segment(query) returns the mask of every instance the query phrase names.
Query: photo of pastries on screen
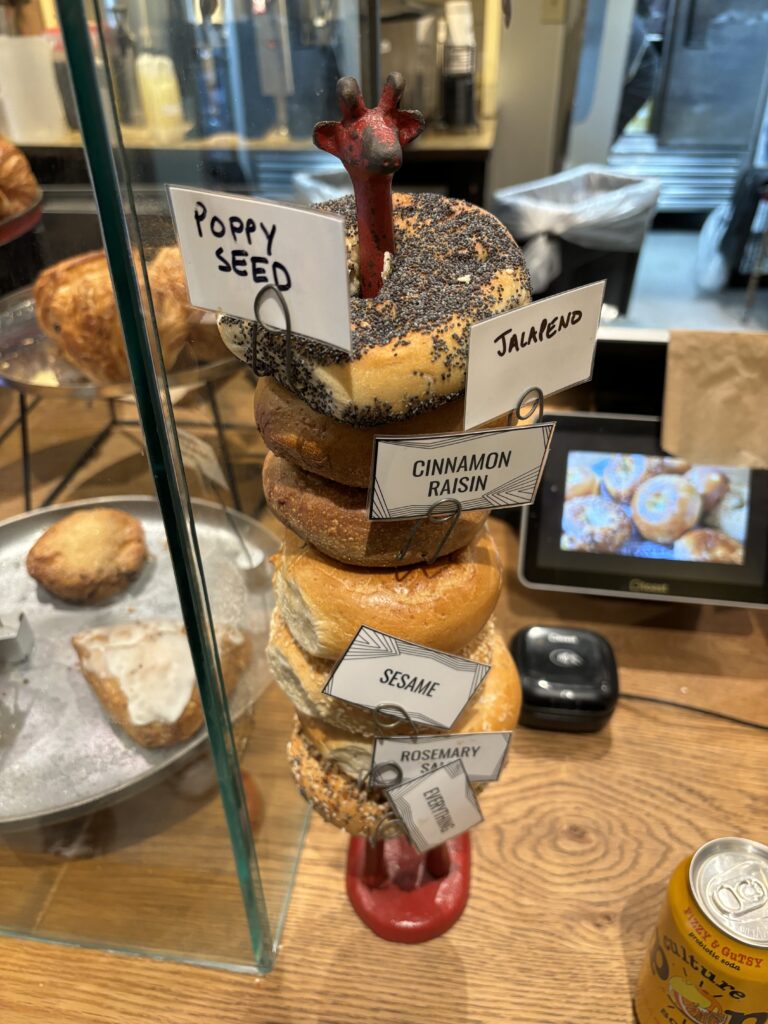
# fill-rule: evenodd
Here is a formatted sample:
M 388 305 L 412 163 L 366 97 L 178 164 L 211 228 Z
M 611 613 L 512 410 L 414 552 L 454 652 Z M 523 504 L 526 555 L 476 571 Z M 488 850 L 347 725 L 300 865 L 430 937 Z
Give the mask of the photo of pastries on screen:
M 694 464 L 669 457 L 573 450 L 568 453 L 560 541 L 560 550 L 630 556 L 651 559 L 743 565 L 750 497 L 750 469 Z

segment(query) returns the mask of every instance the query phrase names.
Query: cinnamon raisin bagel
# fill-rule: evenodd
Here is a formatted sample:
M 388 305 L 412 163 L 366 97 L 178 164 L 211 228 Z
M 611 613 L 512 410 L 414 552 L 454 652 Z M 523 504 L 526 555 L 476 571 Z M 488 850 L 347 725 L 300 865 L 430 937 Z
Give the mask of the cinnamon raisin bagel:
M 453 652 L 465 646 L 481 631 L 492 614 L 502 587 L 502 565 L 494 540 L 486 529 L 470 544 L 449 556 L 442 557 L 430 566 L 414 566 L 407 569 L 364 569 L 343 565 L 327 557 L 289 531 L 279 554 L 273 558 L 276 568 L 273 581 L 279 612 L 299 645 L 312 656 L 331 659 L 340 658 L 363 624 L 420 645 Z
M 459 432 L 463 431 L 464 401 L 457 399 L 425 413 L 377 427 L 362 427 L 340 422 L 314 410 L 301 399 L 284 388 L 272 376 L 259 379 L 255 392 L 254 409 L 256 423 L 268 448 L 276 454 L 291 461 L 305 471 L 348 486 L 367 489 L 370 483 L 372 454 L 375 436 L 383 435 L 394 436 Z M 506 425 L 507 417 L 501 417 L 489 423 L 489 427 Z
M 262 480 L 265 496 L 271 510 L 284 525 L 325 554 L 341 562 L 357 566 L 376 567 L 400 567 L 429 561 L 449 528 L 447 522 L 422 520 L 403 558 L 397 558 L 410 539 L 414 524 L 413 520 L 369 520 L 367 512 L 367 491 L 345 486 L 304 471 L 290 461 L 268 452 L 264 463 Z M 471 542 L 486 521 L 488 513 L 484 511 L 468 511 L 462 513 L 441 551 L 447 555 Z
M 258 327 L 253 341 L 253 323 L 229 316 L 219 317 L 219 328 L 226 345 L 261 376 L 272 375 L 318 412 L 349 424 L 370 426 L 416 415 L 448 402 L 464 391 L 470 325 L 530 302 L 529 278 L 521 251 L 505 227 L 493 215 L 466 202 L 428 194 L 394 194 L 393 203 L 396 250 L 389 275 L 375 299 L 351 298 L 352 355 L 305 338 L 294 338 L 292 380 L 287 379 L 283 334 Z M 356 245 L 355 200 L 350 196 L 318 205 L 319 210 L 340 214 L 346 218 L 348 244 Z

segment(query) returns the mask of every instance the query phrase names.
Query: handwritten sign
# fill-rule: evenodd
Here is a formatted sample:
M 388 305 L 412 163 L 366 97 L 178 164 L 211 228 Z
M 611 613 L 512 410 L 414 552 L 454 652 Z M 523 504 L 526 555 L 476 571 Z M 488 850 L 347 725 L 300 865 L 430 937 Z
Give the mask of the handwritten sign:
M 261 289 L 270 284 L 282 294 L 290 313 L 293 332 L 351 352 L 351 337 L 344 219 L 340 216 L 269 201 L 170 185 L 168 191 L 192 304 L 248 320 L 254 320 L 254 300 Z M 282 310 L 274 297 L 268 296 L 259 309 L 263 325 L 279 330 L 285 326 Z
M 470 330 L 465 406 L 464 429 L 468 430 L 515 408 L 517 401 L 527 389 L 539 387 L 546 396 L 591 379 L 597 331 L 599 323 L 605 285 L 602 281 L 550 297 L 474 325 Z
M 512 734 L 512 732 L 494 732 L 384 737 L 375 741 L 371 765 L 371 775 L 377 784 L 388 786 L 419 777 L 453 760 L 460 759 L 471 782 L 489 782 L 497 780 L 504 764 Z
M 488 673 L 490 666 L 405 641 L 363 625 L 335 667 L 322 692 L 356 705 L 373 709 L 380 705 L 395 704 L 404 709 L 414 721 L 438 728 L 450 728 Z
M 436 502 L 454 499 L 466 510 L 510 507 L 529 504 L 534 500 L 549 450 L 554 424 L 543 423 L 526 427 L 506 428 L 462 434 L 425 435 L 375 438 L 368 515 L 373 520 L 412 518 L 425 515 Z
M 466 772 L 460 760 L 455 760 L 425 775 L 386 790 L 386 794 L 393 809 L 407 831 L 410 841 L 420 852 L 424 852 L 464 832 L 481 822 L 483 818 Z

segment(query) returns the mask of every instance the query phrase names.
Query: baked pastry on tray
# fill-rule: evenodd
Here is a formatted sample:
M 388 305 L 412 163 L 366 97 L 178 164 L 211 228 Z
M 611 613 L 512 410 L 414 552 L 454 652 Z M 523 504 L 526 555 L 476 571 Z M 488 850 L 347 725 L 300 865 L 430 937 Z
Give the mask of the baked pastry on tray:
M 40 193 L 40 186 L 24 153 L 9 140 L 0 135 L 0 221 L 19 215 L 34 205 Z
M 151 748 L 169 746 L 189 739 L 202 725 L 204 719 L 193 665 L 184 627 L 178 623 L 161 620 L 95 628 L 77 634 L 72 639 L 84 675 L 112 720 L 140 745 Z M 251 645 L 246 634 L 236 628 L 226 627 L 216 630 L 223 678 L 228 694 L 233 691 L 250 659 Z
M 79 604 L 97 604 L 120 594 L 137 578 L 145 562 L 148 554 L 142 525 L 136 518 L 121 510 L 107 507 L 77 510 L 65 516 L 50 527 L 40 536 L 28 553 L 26 562 L 27 572 L 47 590 L 61 599 Z
M 49 267 L 38 276 L 34 289 L 37 320 L 42 330 L 58 347 L 63 357 L 93 382 L 102 384 L 127 382 L 129 378 L 127 354 L 107 261 L 103 251 L 97 250 L 63 260 Z M 180 255 L 176 246 L 160 249 L 148 267 L 149 283 L 165 368 L 172 369 L 185 345 L 200 334 L 207 354 L 211 345 L 203 340 L 211 331 L 201 324 L 201 313 L 190 306 Z

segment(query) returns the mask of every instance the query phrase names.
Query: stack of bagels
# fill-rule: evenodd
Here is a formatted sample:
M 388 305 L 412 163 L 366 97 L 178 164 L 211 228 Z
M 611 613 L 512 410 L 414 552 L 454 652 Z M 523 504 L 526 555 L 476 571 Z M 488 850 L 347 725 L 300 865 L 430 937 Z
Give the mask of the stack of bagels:
M 393 196 L 396 253 L 379 295 L 372 299 L 350 298 L 354 345 L 351 356 L 306 339 L 296 339 L 288 356 L 283 335 L 224 315 L 218 325 L 226 345 L 259 373 L 254 415 L 268 450 L 262 475 L 267 503 L 287 529 L 272 579 L 276 599 L 268 650 L 271 671 L 296 708 L 295 730 L 289 744 L 290 764 L 302 793 L 325 819 L 353 834 L 374 835 L 388 809 L 385 794 L 366 783 L 377 725 L 372 711 L 322 693 L 335 664 L 363 625 L 413 642 L 490 665 L 490 671 L 450 732 L 504 731 L 516 725 L 520 703 L 520 685 L 511 657 L 492 617 L 502 586 L 502 565 L 483 512 L 463 512 L 438 558 L 430 564 L 447 524 L 422 520 L 403 556 L 414 522 L 368 520 L 367 499 L 374 436 L 461 432 L 469 325 L 529 301 L 528 277 L 521 253 L 505 228 L 490 214 L 464 202 L 430 195 Z M 348 251 L 353 256 L 357 245 L 354 203 L 351 197 L 320 206 L 346 218 Z M 409 732 L 408 723 L 396 723 L 390 733 Z

